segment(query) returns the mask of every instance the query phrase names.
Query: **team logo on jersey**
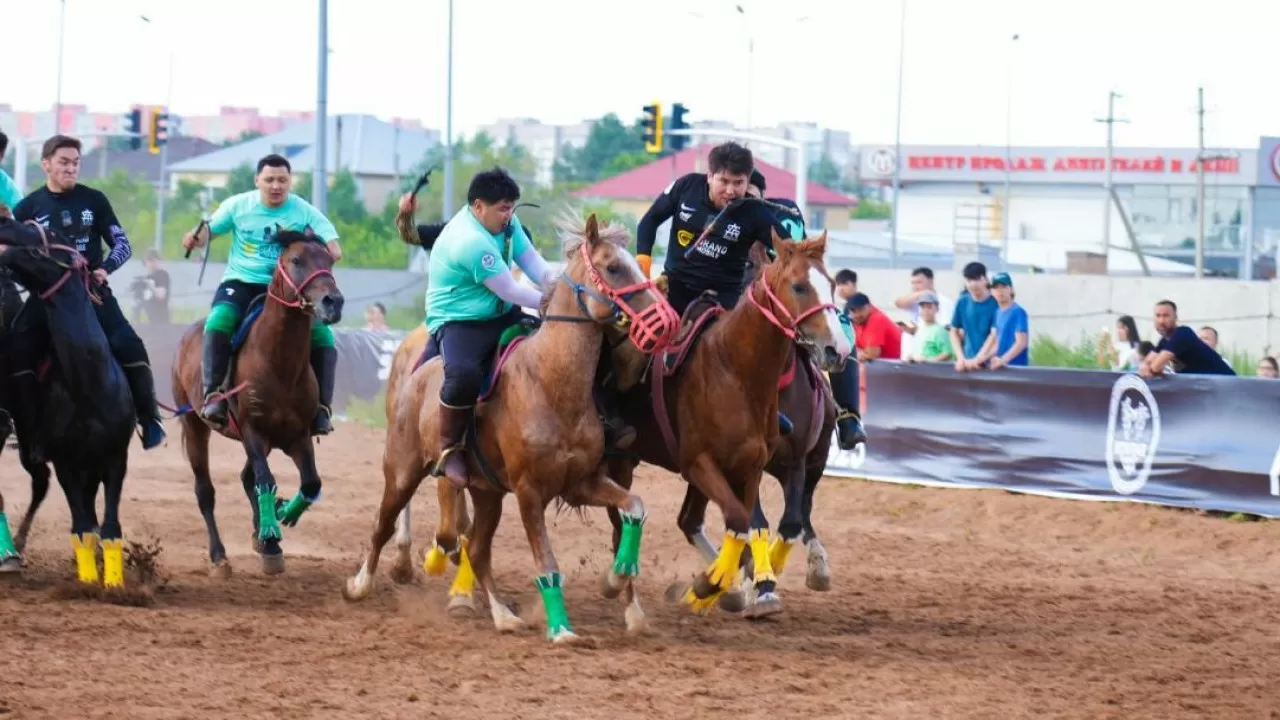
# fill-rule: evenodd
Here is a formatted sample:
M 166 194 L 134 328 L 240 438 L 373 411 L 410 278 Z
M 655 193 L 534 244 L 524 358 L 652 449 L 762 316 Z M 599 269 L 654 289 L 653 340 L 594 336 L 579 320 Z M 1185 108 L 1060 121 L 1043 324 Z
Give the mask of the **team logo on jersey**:
M 735 241 L 739 239 L 741 232 L 741 226 L 735 223 L 731 223 L 726 228 L 724 232 L 724 237 L 726 240 Z
M 485 253 L 481 259 L 481 265 L 486 270 L 492 270 L 496 264 L 497 260 L 495 255 L 491 253 Z
M 72 227 L 72 217 L 70 211 L 64 210 L 60 214 L 61 223 L 63 227 Z
M 694 238 L 694 234 L 688 230 L 679 230 L 677 233 L 677 238 L 678 244 L 682 247 L 688 247 Z
M 88 209 L 84 209 L 81 214 L 81 223 L 82 227 L 87 227 L 92 226 L 94 219 L 94 215 L 92 211 Z
M 692 212 L 685 212 L 683 211 L 679 213 L 680 220 L 683 222 L 688 222 L 692 216 Z
M 1161 417 L 1156 399 L 1145 382 L 1138 375 L 1122 375 L 1113 386 L 1109 408 L 1105 461 L 1113 489 L 1121 495 L 1131 495 L 1141 490 L 1150 477 L 1161 434 Z

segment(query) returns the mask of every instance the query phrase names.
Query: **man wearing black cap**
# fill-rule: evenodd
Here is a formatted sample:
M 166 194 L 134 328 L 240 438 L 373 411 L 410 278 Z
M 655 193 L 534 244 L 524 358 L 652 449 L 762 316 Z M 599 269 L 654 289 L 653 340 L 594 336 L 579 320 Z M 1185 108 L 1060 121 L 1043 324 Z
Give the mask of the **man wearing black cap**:
M 1014 301 L 1012 280 L 1008 273 L 1001 272 L 994 275 L 991 280 L 991 290 L 999 308 L 988 338 L 975 361 L 978 366 L 986 364 L 993 370 L 1008 366 L 1027 366 L 1029 362 L 1029 322 L 1027 312 Z

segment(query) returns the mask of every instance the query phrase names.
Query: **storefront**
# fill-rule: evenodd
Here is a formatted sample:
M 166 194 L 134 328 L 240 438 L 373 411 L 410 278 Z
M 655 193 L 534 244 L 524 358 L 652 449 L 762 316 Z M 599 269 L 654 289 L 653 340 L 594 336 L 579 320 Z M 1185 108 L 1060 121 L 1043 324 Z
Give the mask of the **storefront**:
M 1107 222 L 1112 246 L 1129 246 L 1124 217 L 1104 204 L 1106 148 L 902 146 L 899 236 L 927 242 L 1001 245 L 1007 220 L 1010 241 L 1036 241 L 1101 250 Z M 1193 264 L 1199 220 L 1196 149 L 1116 148 L 1113 153 L 1112 182 L 1144 253 Z M 1206 265 L 1212 270 L 1235 276 L 1246 263 L 1257 268 L 1249 243 L 1256 231 L 1255 191 L 1260 184 L 1259 149 L 1214 150 L 1204 164 Z M 862 183 L 892 185 L 897 159 L 892 146 L 864 146 L 859 157 Z M 1280 168 L 1274 168 L 1272 189 L 1268 190 L 1271 234 L 1280 242 Z

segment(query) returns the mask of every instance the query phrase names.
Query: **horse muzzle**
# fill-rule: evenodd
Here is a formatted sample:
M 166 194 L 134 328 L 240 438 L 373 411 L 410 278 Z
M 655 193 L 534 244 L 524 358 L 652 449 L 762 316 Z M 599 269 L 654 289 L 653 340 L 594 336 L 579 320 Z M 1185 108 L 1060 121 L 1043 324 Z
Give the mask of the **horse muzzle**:
M 313 312 L 317 319 L 328 325 L 340 323 L 345 300 L 343 294 L 336 293 L 325 293 L 313 307 Z

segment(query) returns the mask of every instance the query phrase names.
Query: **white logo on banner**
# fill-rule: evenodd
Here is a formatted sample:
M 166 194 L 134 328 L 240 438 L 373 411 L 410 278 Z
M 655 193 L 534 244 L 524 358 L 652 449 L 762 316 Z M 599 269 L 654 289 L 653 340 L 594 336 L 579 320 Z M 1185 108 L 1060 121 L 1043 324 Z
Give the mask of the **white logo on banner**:
M 1270 482 L 1270 495 L 1280 497 L 1280 448 L 1278 448 L 1272 463 L 1269 474 Z
M 1147 384 L 1138 375 L 1123 375 L 1113 385 L 1109 406 L 1106 451 L 1107 470 L 1114 490 L 1123 495 L 1130 495 L 1139 491 L 1149 479 L 1160 439 L 1161 423 L 1158 405 Z

